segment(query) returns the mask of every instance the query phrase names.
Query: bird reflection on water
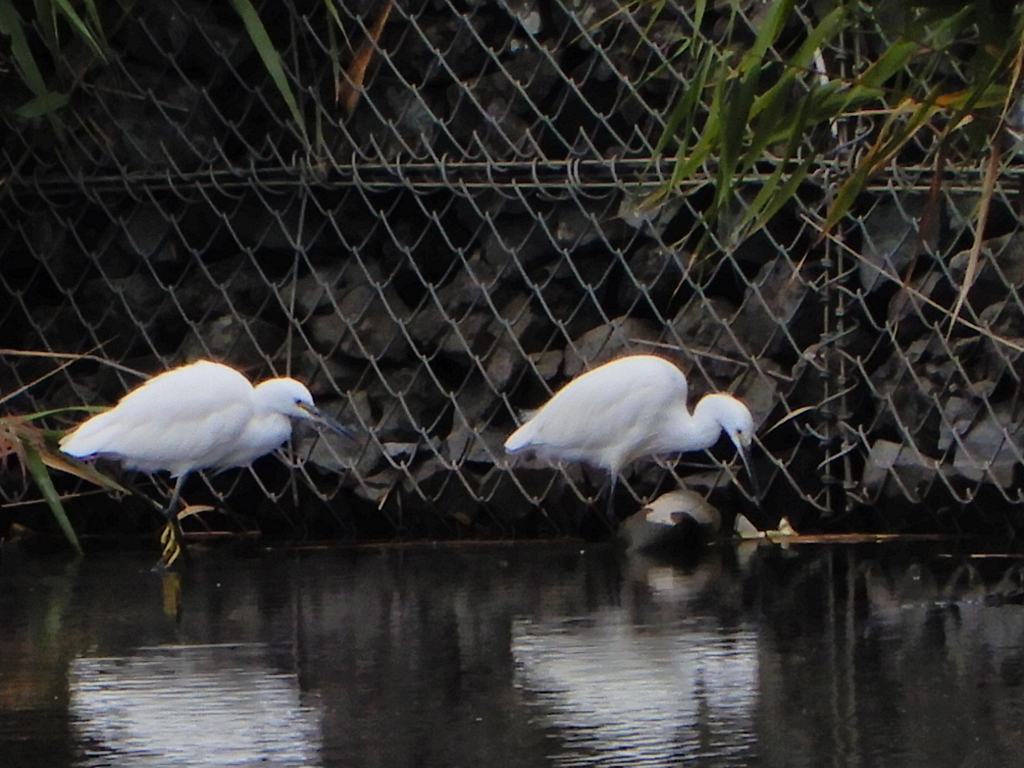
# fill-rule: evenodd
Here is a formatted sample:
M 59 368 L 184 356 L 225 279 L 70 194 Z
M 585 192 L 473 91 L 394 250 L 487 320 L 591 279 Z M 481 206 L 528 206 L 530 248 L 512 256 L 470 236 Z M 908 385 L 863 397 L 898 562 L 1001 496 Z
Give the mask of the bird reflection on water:
M 1022 729 L 1012 727 L 1024 705 L 1020 638 L 1024 636 L 1019 557 L 973 559 L 943 542 L 835 546 L 752 542 L 707 548 L 699 562 L 672 562 L 620 556 L 610 548 L 571 543 L 491 544 L 260 553 L 248 559 L 203 552 L 189 573 L 181 619 L 164 616 L 155 579 L 147 585 L 138 557 L 91 557 L 66 567 L 5 549 L 0 560 L 0 608 L 5 618 L 0 636 L 0 759 L 22 768 L 82 768 L 83 764 L 174 766 L 210 738 L 242 764 L 274 766 L 425 765 L 515 767 L 594 765 L 820 766 L 824 764 L 907 766 L 1017 765 L 1024 748 Z M 165 726 L 187 722 L 170 739 Z M 136 718 L 132 700 L 150 708 Z

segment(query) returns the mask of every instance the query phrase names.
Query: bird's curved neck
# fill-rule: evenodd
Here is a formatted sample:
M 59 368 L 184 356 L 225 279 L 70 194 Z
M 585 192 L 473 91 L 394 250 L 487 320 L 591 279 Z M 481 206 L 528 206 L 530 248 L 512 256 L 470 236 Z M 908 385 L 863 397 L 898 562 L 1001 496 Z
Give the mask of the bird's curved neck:
M 702 450 L 713 446 L 718 440 L 722 430 L 717 413 L 713 396 L 709 395 L 699 401 L 691 414 L 684 408 L 677 409 L 669 415 L 664 428 L 666 443 L 664 450 L 679 452 Z

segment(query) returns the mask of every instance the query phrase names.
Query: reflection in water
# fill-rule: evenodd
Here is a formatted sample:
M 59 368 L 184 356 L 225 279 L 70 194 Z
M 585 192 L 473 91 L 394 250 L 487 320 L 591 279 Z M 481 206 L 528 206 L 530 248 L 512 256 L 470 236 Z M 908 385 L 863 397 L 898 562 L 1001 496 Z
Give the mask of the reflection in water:
M 257 764 L 277 768 L 315 764 L 319 748 L 319 714 L 301 705 L 297 674 L 280 670 L 272 648 L 256 644 L 236 646 L 170 646 L 140 649 L 129 657 L 75 659 L 69 674 L 71 722 L 83 752 L 82 766 L 145 766 L 158 759 L 163 766 L 216 766 Z
M 717 757 L 722 765 L 743 765 L 750 762 L 752 741 L 741 734 L 752 734 L 757 685 L 757 648 L 753 632 L 718 635 L 695 627 L 675 635 L 634 626 L 624 621 L 621 612 L 600 613 L 593 622 L 517 622 L 512 650 L 520 670 L 520 685 L 532 693 L 545 724 L 557 732 L 565 751 L 556 757 L 556 765 L 577 765 L 589 758 L 607 760 L 609 765 L 667 765 L 700 757 Z
M 612 549 L 559 545 L 413 547 L 261 554 L 250 559 L 203 551 L 182 584 L 180 617 L 165 614 L 161 580 L 149 572 L 149 557 L 91 557 L 73 566 L 3 550 L 0 558 L 0 764 L 29 768 L 202 765 L 523 767 L 542 765 L 869 766 L 934 768 L 1017 764 L 1024 749 L 1024 579 L 1015 557 L 982 559 L 942 551 L 940 544 L 840 547 L 758 545 L 710 550 L 700 562 L 670 564 L 619 558 Z

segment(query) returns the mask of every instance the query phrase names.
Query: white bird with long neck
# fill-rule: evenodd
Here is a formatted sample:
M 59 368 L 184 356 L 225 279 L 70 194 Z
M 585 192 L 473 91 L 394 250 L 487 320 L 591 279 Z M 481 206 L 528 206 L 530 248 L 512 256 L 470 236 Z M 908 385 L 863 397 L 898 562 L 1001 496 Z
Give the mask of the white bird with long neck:
M 93 416 L 60 440 L 61 451 L 78 458 L 103 457 L 120 460 L 126 468 L 147 472 L 168 471 L 176 481 L 170 501 L 163 511 L 177 544 L 184 551 L 176 512 L 187 475 L 196 470 L 207 469 L 219 470 L 243 466 L 281 446 L 291 434 L 293 420 L 304 420 L 349 437 L 351 432 L 321 412 L 315 406 L 307 387 L 292 378 L 274 378 L 253 386 L 241 373 L 226 365 L 203 360 L 161 373 L 124 396 L 113 409 Z
M 699 401 L 691 414 L 687 407 L 688 387 L 685 375 L 671 362 L 653 355 L 632 355 L 613 360 L 577 377 L 560 390 L 525 423 L 510 435 L 503 444 L 508 452 L 530 449 L 544 461 L 581 461 L 611 472 L 613 486 L 618 475 L 627 464 L 641 457 L 702 450 L 712 447 L 724 431 L 737 448 L 752 479 L 749 451 L 754 431 L 753 419 L 748 408 L 736 398 L 723 393 L 708 394 Z

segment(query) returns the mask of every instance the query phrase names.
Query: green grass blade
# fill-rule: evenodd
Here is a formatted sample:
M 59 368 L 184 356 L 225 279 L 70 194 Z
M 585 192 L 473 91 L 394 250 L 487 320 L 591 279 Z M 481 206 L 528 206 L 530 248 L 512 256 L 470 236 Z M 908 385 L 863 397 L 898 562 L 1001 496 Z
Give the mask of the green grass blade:
M 793 122 L 789 113 L 793 111 L 789 95 L 786 91 L 773 89 L 773 97 L 761 103 L 761 110 L 750 126 L 750 138 L 739 173 L 744 174 L 760 160 L 766 148 L 779 140 L 780 128 Z M 806 105 L 810 100 L 810 94 L 799 101 L 796 112 L 801 115 L 800 124 L 804 123 L 806 112 Z
M 11 38 L 11 54 L 17 66 L 21 72 L 25 82 L 33 93 L 38 96 L 45 94 L 49 90 L 29 46 L 23 27 L 21 18 L 11 0 L 0 0 L 0 33 Z
M 337 34 L 335 26 L 344 33 L 344 28 L 336 7 L 333 0 L 323 0 L 329 15 L 334 24 L 327 24 L 328 38 L 328 47 L 332 70 L 332 80 L 335 100 L 336 104 L 339 96 L 339 87 L 343 78 L 340 50 L 337 39 Z M 318 133 L 321 128 L 318 114 Z M 317 145 L 319 148 L 320 140 L 318 135 Z
M 769 49 L 778 36 L 794 8 L 795 0 L 776 0 L 771 6 L 768 12 L 763 18 L 754 43 L 744 56 L 739 69 L 749 77 L 757 78 Z
M 707 5 L 707 0 L 699 0 L 694 4 L 693 19 L 693 23 L 695 30 L 699 30 L 705 16 Z
M 751 108 L 751 117 L 756 116 L 768 105 L 790 92 L 797 76 L 808 72 L 813 60 L 814 54 L 827 42 L 833 39 L 848 23 L 848 9 L 844 6 L 840 6 L 827 15 L 810 33 L 805 41 L 787 63 L 786 70 L 777 82 L 763 94 L 757 97 Z M 841 84 L 836 81 L 836 88 Z M 822 116 L 830 118 L 835 115 Z
M 28 470 L 33 479 L 54 515 L 65 536 L 78 555 L 84 554 L 80 543 L 63 507 L 61 499 L 53 484 L 52 480 L 40 455 L 34 446 L 28 440 L 21 440 Z
M 53 0 L 56 5 L 67 19 L 79 37 L 88 44 L 95 54 L 99 56 L 103 61 L 107 61 L 106 53 L 101 45 L 97 40 L 88 26 L 68 0 Z
M 857 80 L 858 84 L 868 87 L 880 87 L 893 76 L 905 69 L 910 59 L 921 48 L 920 44 L 912 40 L 899 40 L 883 52 L 879 58 L 868 67 Z
M 813 163 L 817 158 L 816 154 L 810 153 L 798 167 L 790 173 L 790 177 L 784 184 L 780 183 L 791 158 L 795 157 L 805 134 L 811 101 L 810 97 L 802 99 L 799 103 L 795 118 L 791 122 L 792 126 L 790 136 L 782 158 L 751 203 L 737 228 L 739 241 L 765 224 L 793 196 L 800 184 L 808 174 Z
M 779 166 L 780 175 L 772 175 L 770 182 L 771 186 L 766 185 L 764 197 L 758 196 L 751 207 L 751 216 L 742 226 L 742 230 L 750 234 L 763 227 L 789 200 L 793 198 L 800 184 L 808 177 L 815 158 L 811 156 L 805 159 L 798 167 L 791 172 L 788 179 L 781 186 L 777 185 L 785 166 Z
M 881 131 L 882 138 L 865 156 L 848 179 L 841 185 L 831 206 L 822 228 L 822 233 L 828 233 L 845 216 L 873 173 L 902 148 L 918 131 L 935 111 L 934 100 L 937 91 L 933 91 L 929 98 L 917 105 L 908 119 L 901 122 L 901 117 L 906 111 L 898 108 L 894 110 Z
M 839 81 L 831 81 L 819 88 L 812 113 L 818 120 L 830 119 L 841 116 L 854 108 L 870 102 L 883 100 L 886 92 L 880 88 L 873 88 L 857 85 L 847 88 Z
M 330 16 L 340 30 L 344 31 L 344 26 L 333 0 L 323 0 L 324 4 L 329 16 Z
M 716 186 L 716 199 L 712 209 L 717 210 L 733 192 L 738 167 L 743 156 L 745 140 L 748 134 L 751 114 L 767 55 L 793 9 L 795 0 L 781 0 L 772 4 L 768 14 L 764 17 L 753 46 L 744 56 L 739 66 L 740 80 L 723 101 L 721 142 L 719 152 L 718 182 Z M 761 151 L 755 148 L 747 154 L 748 159 L 747 166 L 753 165 Z
M 663 131 L 654 149 L 654 155 L 660 155 L 674 136 L 678 138 L 684 147 L 690 141 L 701 98 L 708 81 L 713 63 L 718 53 L 709 46 L 703 46 L 700 52 L 695 54 L 700 57 L 694 76 L 684 92 L 672 108 Z
M 59 35 L 57 25 L 57 16 L 51 0 L 34 0 L 34 4 L 37 26 L 49 50 L 54 54 L 59 51 Z
M 24 119 L 28 119 L 51 114 L 63 107 L 68 101 L 68 95 L 51 91 L 32 98 L 14 111 L 17 116 Z
M 274 83 L 289 109 L 294 120 L 305 137 L 306 133 L 305 120 L 283 68 L 280 55 L 274 46 L 263 24 L 250 0 L 229 0 L 241 19 L 256 49 Z
M 706 119 L 699 139 L 687 157 L 686 153 L 686 147 L 682 146 L 677 154 L 676 162 L 671 179 L 672 186 L 676 186 L 683 181 L 689 178 L 704 162 L 713 149 L 720 144 L 720 136 L 728 79 L 724 76 L 717 79 Z
M 845 5 L 840 5 L 820 20 L 817 26 L 811 29 L 806 39 L 789 60 L 790 74 L 810 70 L 815 53 L 826 43 L 830 41 L 849 25 L 850 9 Z
M 100 37 L 101 42 L 106 47 L 106 41 L 103 32 L 103 24 L 98 12 L 98 10 L 94 0 L 82 0 L 85 6 L 93 28 Z

